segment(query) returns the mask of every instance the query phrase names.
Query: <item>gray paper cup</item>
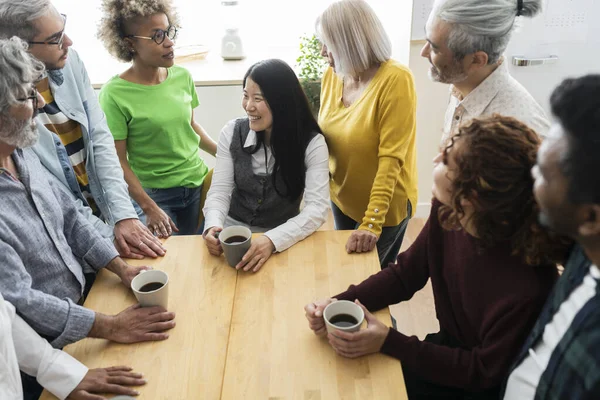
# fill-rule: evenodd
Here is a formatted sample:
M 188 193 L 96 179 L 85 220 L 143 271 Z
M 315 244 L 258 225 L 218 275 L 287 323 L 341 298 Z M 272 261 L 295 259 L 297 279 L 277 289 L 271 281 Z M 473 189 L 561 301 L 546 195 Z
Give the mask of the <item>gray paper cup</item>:
M 251 230 L 243 226 L 231 226 L 222 230 L 219 234 L 219 238 L 226 260 L 231 267 L 235 267 L 241 260 L 251 246 L 251 237 L 252 233 Z M 243 237 L 245 240 L 232 243 L 227 243 L 227 241 L 235 237 Z

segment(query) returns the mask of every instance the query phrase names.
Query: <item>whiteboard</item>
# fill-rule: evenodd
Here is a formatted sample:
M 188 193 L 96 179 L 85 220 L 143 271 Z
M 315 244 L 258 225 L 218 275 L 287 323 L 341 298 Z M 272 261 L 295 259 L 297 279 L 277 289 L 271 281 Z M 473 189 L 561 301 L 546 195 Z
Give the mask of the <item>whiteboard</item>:
M 585 41 L 589 36 L 591 11 L 597 4 L 592 0 L 544 0 L 543 14 L 546 20 L 546 23 L 543 30 L 543 34 L 547 43 L 579 42 Z M 413 12 L 412 19 L 411 40 L 426 40 L 425 29 L 427 20 L 432 10 L 433 6 L 435 0 L 413 0 Z
M 412 19 L 411 40 L 426 40 L 425 28 L 427 20 L 433 8 L 434 0 L 413 0 L 413 15 Z

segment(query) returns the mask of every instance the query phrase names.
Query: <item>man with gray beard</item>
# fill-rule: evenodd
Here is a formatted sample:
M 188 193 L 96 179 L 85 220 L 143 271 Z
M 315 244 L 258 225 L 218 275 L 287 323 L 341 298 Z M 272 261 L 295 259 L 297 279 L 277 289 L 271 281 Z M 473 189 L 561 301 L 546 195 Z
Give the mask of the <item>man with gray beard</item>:
M 121 256 L 131 258 L 157 257 L 165 255 L 165 249 L 160 242 L 141 221 L 131 201 L 112 137 L 83 63 L 76 51 L 71 49 L 72 41 L 67 32 L 67 15 L 60 14 L 49 0 L 0 0 L 0 38 L 5 39 L 15 36 L 29 43 L 28 51 L 45 66 L 47 73 L 36 83 L 37 89 L 48 103 L 40 110 L 37 127 L 39 139 L 33 148 L 43 165 L 57 180 L 78 206 L 78 211 L 83 214 L 104 237 L 112 239 Z M 161 214 L 163 220 L 169 217 Z
M 36 154 L 28 147 L 36 144 L 37 134 L 35 119 L 36 110 L 44 105 L 44 100 L 37 92 L 34 84 L 45 68 L 27 52 L 27 44 L 17 38 L 0 41 L 0 146 L 0 280 L 0 294 L 13 306 L 20 317 L 56 349 L 87 337 L 98 337 L 122 343 L 163 340 L 169 336 L 166 332 L 175 325 L 173 314 L 160 307 L 142 308 L 137 304 L 113 316 L 105 315 L 83 307 L 86 278 L 83 271 L 94 273 L 105 268 L 116 274 L 126 287 L 130 287 L 131 281 L 140 271 L 148 268 L 130 266 L 120 258 L 110 239 L 104 238 L 82 214 L 78 213 L 75 202 L 56 179 L 41 164 Z M 32 388 L 36 383 L 24 375 L 25 398 L 35 398 L 41 389 Z
M 542 108 L 522 85 L 509 74 L 507 62 L 503 57 L 511 36 L 521 17 L 533 17 L 541 11 L 543 0 L 436 0 L 426 26 L 427 42 L 421 52 L 422 57 L 426 58 L 431 62 L 430 77 L 433 81 L 451 84 L 450 91 L 451 95 L 445 117 L 443 142 L 456 132 L 458 126 L 476 117 L 489 116 L 496 113 L 513 117 L 527 124 L 541 136 L 545 136 L 550 126 L 549 122 Z

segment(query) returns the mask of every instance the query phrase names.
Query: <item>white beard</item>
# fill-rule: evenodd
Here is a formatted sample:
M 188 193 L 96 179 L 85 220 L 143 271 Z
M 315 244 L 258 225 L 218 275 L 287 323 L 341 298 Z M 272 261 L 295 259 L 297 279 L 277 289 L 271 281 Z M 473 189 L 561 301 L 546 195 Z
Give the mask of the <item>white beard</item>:
M 0 141 L 4 142 L 4 143 L 21 149 L 33 146 L 38 141 L 39 136 L 34 118 L 31 120 L 17 120 L 8 116 L 0 116 L 0 125 L 1 129 L 0 134 Z

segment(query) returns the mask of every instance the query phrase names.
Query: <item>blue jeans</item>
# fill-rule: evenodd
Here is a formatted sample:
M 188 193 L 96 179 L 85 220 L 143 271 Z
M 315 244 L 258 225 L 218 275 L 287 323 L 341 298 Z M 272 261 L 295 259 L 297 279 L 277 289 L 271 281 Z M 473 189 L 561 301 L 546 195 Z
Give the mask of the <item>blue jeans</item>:
M 410 201 L 407 201 L 407 216 L 399 225 L 390 227 L 383 227 L 382 232 L 376 244 L 380 263 L 382 269 L 387 267 L 389 263 L 394 262 L 397 255 L 400 249 L 406 229 L 412 213 L 412 207 Z M 362 224 L 345 215 L 332 201 L 331 205 L 334 218 L 335 230 L 356 230 Z
M 193 235 L 197 233 L 200 211 L 200 202 L 202 185 L 196 188 L 179 187 L 164 189 L 144 189 L 150 197 L 173 221 L 179 230 L 175 235 Z

